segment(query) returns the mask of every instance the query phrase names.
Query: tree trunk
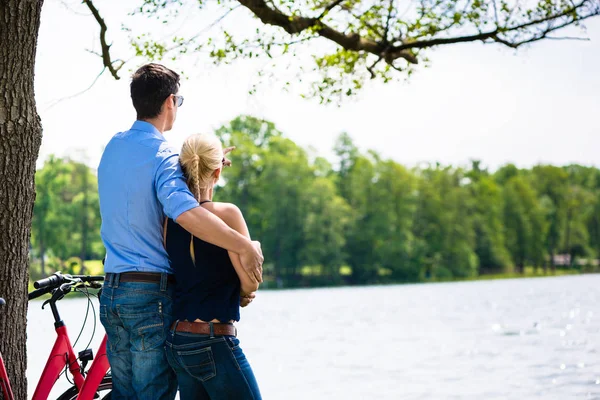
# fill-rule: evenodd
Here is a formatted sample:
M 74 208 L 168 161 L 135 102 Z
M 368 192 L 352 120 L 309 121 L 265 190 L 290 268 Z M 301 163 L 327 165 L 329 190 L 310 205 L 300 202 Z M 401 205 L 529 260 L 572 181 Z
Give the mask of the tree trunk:
M 41 141 L 41 126 L 34 99 L 34 69 L 38 31 L 43 0 L 1 0 L 0 5 L 0 177 L 0 274 L 0 294 L 8 303 L 0 312 L 0 349 L 7 367 L 15 397 L 19 400 L 27 398 L 26 364 L 25 344 L 26 340 L 27 293 L 28 285 L 28 251 L 35 193 L 34 183 L 35 165 Z
M 547 275 L 548 265 L 548 264 L 547 260 L 544 260 L 543 265 L 543 271 L 544 275 Z
M 523 261 L 519 261 L 519 263 L 517 265 L 517 272 L 521 275 L 525 274 L 524 273 L 524 263 Z

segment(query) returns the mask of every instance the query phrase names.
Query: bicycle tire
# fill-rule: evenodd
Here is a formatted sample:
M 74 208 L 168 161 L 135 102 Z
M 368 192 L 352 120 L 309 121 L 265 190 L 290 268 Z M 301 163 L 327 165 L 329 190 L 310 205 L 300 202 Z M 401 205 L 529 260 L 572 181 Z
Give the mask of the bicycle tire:
M 97 397 L 94 398 L 105 400 L 110 400 L 112 396 L 111 397 L 112 391 L 112 376 L 105 376 L 102 380 L 100 384 L 96 393 Z M 73 386 L 56 399 L 59 400 L 75 400 L 79 393 L 77 387 Z M 101 392 L 109 390 L 109 392 L 102 394 Z

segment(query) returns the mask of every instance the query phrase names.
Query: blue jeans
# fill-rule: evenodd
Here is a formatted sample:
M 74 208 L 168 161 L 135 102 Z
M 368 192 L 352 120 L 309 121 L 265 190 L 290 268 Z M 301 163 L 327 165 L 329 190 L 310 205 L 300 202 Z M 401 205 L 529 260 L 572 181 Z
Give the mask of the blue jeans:
M 158 399 L 174 399 L 177 388 L 176 377 L 167 362 L 164 347 L 164 343 L 171 323 L 173 285 L 167 285 L 167 274 L 162 274 L 162 283 L 128 282 L 119 282 L 119 275 L 117 274 L 104 282 L 100 302 L 100 319 L 108 335 L 107 354 L 111 368 L 113 381 L 112 400 L 128 399 L 140 399 L 149 400 Z
M 179 386 L 180 400 L 261 400 L 259 388 L 249 363 L 239 345 L 239 340 L 232 336 L 213 336 L 171 331 L 166 339 L 166 351 L 168 362 L 175 371 Z

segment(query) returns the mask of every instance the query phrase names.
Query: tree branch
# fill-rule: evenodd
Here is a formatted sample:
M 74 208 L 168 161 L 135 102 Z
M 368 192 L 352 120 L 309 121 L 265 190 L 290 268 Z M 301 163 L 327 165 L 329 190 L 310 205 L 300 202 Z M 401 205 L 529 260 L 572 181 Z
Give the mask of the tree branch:
M 172 51 L 178 48 L 187 46 L 192 43 L 202 35 L 210 30 L 221 22 L 232 12 L 237 9 L 240 5 L 238 4 L 228 10 L 218 18 L 209 25 L 204 28 L 198 32 L 190 38 L 182 42 L 168 48 L 167 51 Z
M 341 9 L 349 14 L 358 21 L 362 23 L 372 31 L 382 38 L 382 39 L 386 36 L 378 29 L 380 28 L 373 25 L 365 20 L 361 20 L 361 15 L 358 15 L 354 13 L 352 7 L 350 7 L 342 5 Z
M 106 69 L 104 66 L 100 72 L 89 86 L 85 89 L 79 92 L 72 95 L 67 96 L 54 101 L 45 109 L 45 111 L 49 110 L 58 104 L 62 102 L 73 98 L 81 95 L 85 93 L 91 89 L 96 83 L 102 75 Z
M 390 0 L 389 3 L 388 10 L 388 14 L 386 19 L 384 35 L 383 40 L 387 43 L 389 43 L 388 37 L 391 19 L 392 19 L 393 9 L 393 0 Z
M 591 41 L 591 39 L 590 38 L 580 37 L 558 37 L 546 36 L 545 39 L 548 40 L 559 40 L 580 41 Z
M 402 58 L 410 63 L 417 64 L 418 60 L 412 50 L 432 47 L 440 45 L 478 41 L 493 41 L 513 48 L 545 38 L 547 34 L 568 25 L 600 14 L 600 7 L 591 10 L 587 15 L 580 16 L 576 13 L 591 2 L 589 0 L 583 0 L 562 12 L 510 27 L 502 27 L 498 26 L 493 30 L 470 35 L 419 40 L 412 40 L 408 38 L 401 40 L 401 44 L 389 47 L 386 36 L 381 41 L 377 41 L 363 37 L 356 33 L 347 33 L 341 32 L 324 23 L 320 18 L 334 7 L 342 3 L 342 1 L 335 1 L 329 5 L 319 18 L 311 18 L 299 16 L 288 15 L 277 9 L 270 7 L 265 0 L 238 0 L 238 2 L 246 7 L 264 23 L 281 27 L 289 34 L 294 35 L 308 29 L 314 29 L 315 33 L 336 43 L 347 50 L 370 53 L 382 58 L 391 66 L 395 60 Z M 511 40 L 500 36 L 512 32 L 517 32 L 565 17 L 569 17 L 567 21 L 557 26 L 548 26 L 539 34 L 530 34 L 520 40 Z
M 383 59 L 383 56 L 379 56 L 379 58 L 371 65 L 367 67 L 367 69 L 371 76 L 371 79 L 375 79 L 376 78 L 376 74 L 374 71 L 374 69 L 379 62 Z
M 348 50 L 357 51 L 365 51 L 379 56 L 384 50 L 386 46 L 384 43 L 379 43 L 372 40 L 364 38 L 355 33 L 347 34 L 335 30 L 316 18 L 309 18 L 298 16 L 290 16 L 269 7 L 264 0 L 237 0 L 243 5 L 256 15 L 263 23 L 280 27 L 290 34 L 297 34 L 307 29 L 311 28 L 315 28 L 315 33 L 336 43 Z M 404 50 L 395 52 L 396 58 L 403 58 L 412 63 L 417 64 L 418 62 L 415 56 L 409 50 Z
M 503 39 L 496 37 L 493 38 L 494 41 L 515 49 L 523 45 L 545 39 L 572 40 L 590 40 L 586 38 L 573 38 L 565 37 L 561 38 L 555 37 L 548 37 L 547 35 L 555 31 L 563 28 L 570 25 L 572 23 L 568 21 L 564 23 L 553 27 L 549 27 L 536 36 L 531 37 L 533 38 L 516 43 L 513 43 Z
M 496 42 L 503 44 L 509 47 L 516 48 L 524 44 L 539 40 L 545 37 L 546 34 L 556 30 L 570 25 L 575 21 L 581 21 L 600 14 L 600 6 L 590 14 L 580 18 L 569 20 L 564 23 L 554 27 L 547 27 L 540 37 L 535 37 L 520 41 L 512 41 L 500 38 L 499 35 L 524 29 L 536 25 L 555 20 L 562 17 L 568 16 L 576 12 L 580 8 L 586 5 L 589 0 L 583 0 L 578 4 L 558 14 L 542 18 L 508 28 L 497 28 L 492 31 L 484 32 L 474 35 L 468 35 L 459 37 L 441 38 L 409 42 L 404 43 L 391 49 L 390 59 L 396 59 L 395 53 L 409 49 L 426 48 L 440 45 L 491 39 Z
M 112 76 L 117 80 L 119 80 L 118 72 L 124 64 L 122 60 L 117 68 L 113 64 L 118 61 L 111 61 L 110 54 L 110 49 L 111 45 L 107 45 L 106 38 L 107 27 L 99 12 L 91 0 L 83 0 L 83 3 L 87 5 L 96 20 L 100 26 L 100 40 L 102 51 L 102 58 L 104 67 L 108 69 Z
M 493 7 L 494 11 L 494 16 L 496 23 L 497 26 L 501 25 L 500 24 L 499 16 L 498 12 L 498 8 L 497 5 L 496 0 L 492 0 Z
M 321 14 L 317 17 L 317 19 L 321 19 L 326 15 L 334 8 L 344 1 L 346 0 L 336 0 L 325 8 Z

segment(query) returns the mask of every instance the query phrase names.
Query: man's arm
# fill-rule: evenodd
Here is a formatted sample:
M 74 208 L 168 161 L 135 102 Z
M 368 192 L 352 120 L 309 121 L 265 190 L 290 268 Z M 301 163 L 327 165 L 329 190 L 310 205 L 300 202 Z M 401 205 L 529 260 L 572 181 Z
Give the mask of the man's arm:
M 176 222 L 193 235 L 204 241 L 233 252 L 239 254 L 242 267 L 246 270 L 249 275 L 254 277 L 258 282 L 262 282 L 262 264 L 264 260 L 259 242 L 252 241 L 236 231 L 232 229 L 219 218 L 210 212 L 201 207 L 196 207 L 184 212 L 177 217 Z

